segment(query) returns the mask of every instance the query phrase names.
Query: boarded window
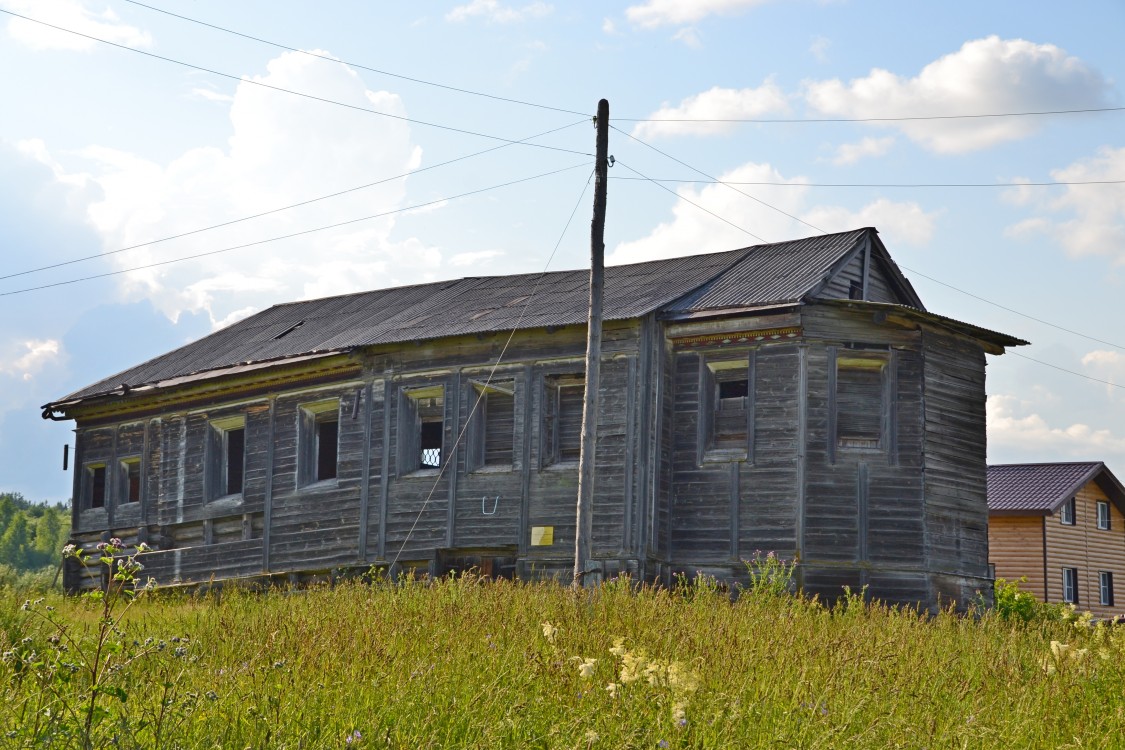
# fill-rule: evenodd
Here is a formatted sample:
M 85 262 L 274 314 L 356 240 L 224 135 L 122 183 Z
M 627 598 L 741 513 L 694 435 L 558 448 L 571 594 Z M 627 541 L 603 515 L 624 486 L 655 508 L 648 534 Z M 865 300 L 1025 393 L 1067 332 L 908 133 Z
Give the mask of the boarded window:
M 753 389 L 755 353 L 751 352 L 748 358 L 725 360 L 700 361 L 698 432 L 699 461 L 723 461 L 752 459 L 747 453 L 753 426 Z
M 130 457 L 119 461 L 119 483 L 118 488 L 119 502 L 124 503 L 140 502 L 141 484 L 141 462 L 139 457 Z
M 245 469 L 245 417 L 240 415 L 211 422 L 208 450 L 207 482 L 209 499 L 216 499 L 242 493 L 243 489 Z
M 836 374 L 836 445 L 841 448 L 856 448 L 877 449 L 882 447 L 884 416 L 884 378 L 885 360 L 848 358 L 838 360 Z
M 398 436 L 400 473 L 406 474 L 422 470 L 439 469 L 444 461 L 444 386 L 437 385 L 428 387 L 403 390 L 400 406 L 399 432 Z
M 104 508 L 106 503 L 106 464 L 91 464 L 86 467 L 85 473 L 87 508 Z
M 339 426 L 339 399 L 331 399 L 303 405 L 298 409 L 299 417 L 299 430 L 298 441 L 299 447 L 298 476 L 299 484 L 303 486 L 336 479 L 338 474 Z
M 545 394 L 546 404 L 544 425 L 546 440 L 544 455 L 544 464 L 578 462 L 580 455 L 582 419 L 585 386 L 584 375 L 572 375 L 547 378 Z
M 486 384 L 474 382 L 471 393 L 475 407 L 469 427 L 469 441 L 470 471 L 485 467 L 509 466 L 513 465 L 514 443 L 514 383 L 510 381 L 494 381 Z

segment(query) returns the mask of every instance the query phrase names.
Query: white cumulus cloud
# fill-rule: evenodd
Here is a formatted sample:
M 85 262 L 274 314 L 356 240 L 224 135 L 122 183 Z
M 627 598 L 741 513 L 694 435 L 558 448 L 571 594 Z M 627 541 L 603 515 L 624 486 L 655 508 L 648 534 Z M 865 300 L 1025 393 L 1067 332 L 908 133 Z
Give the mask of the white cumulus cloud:
M 737 89 L 715 87 L 684 99 L 676 106 L 666 104 L 648 116 L 647 122 L 638 123 L 632 134 L 639 138 L 650 138 L 683 135 L 716 135 L 730 132 L 737 127 L 737 123 L 721 121 L 756 118 L 772 113 L 787 112 L 789 107 L 785 94 L 772 80 L 766 80 L 760 87 Z
M 152 38 L 150 33 L 125 23 L 106 4 L 79 0 L 0 0 L 0 7 L 56 26 L 130 47 L 152 47 Z M 7 30 L 10 37 L 20 43 L 35 50 L 56 50 L 89 51 L 99 44 L 92 39 L 21 18 L 9 17 Z
M 1125 455 L 1125 438 L 1108 429 L 1095 427 L 1079 422 L 1063 425 L 1054 425 L 1038 413 L 1029 410 L 1031 406 L 1013 395 L 997 394 L 988 397 L 986 407 L 989 448 L 1021 454 L 1031 460 L 1061 461 L 1066 460 L 1107 460 L 1112 455 Z
M 29 381 L 45 368 L 58 363 L 62 358 L 60 342 L 55 339 L 30 339 L 9 342 L 4 348 L 7 350 L 0 359 L 0 372 L 25 381 Z
M 1010 236 L 1047 234 L 1073 256 L 1101 255 L 1110 257 L 1118 264 L 1125 264 L 1125 184 L 1073 184 L 1048 192 L 1038 189 L 1015 187 L 1005 198 L 1010 202 L 1031 207 L 1037 215 L 1006 228 Z M 1077 161 L 1065 167 L 1051 171 L 1051 180 L 1061 182 L 1089 182 L 1125 180 L 1125 148 L 1104 147 L 1095 156 Z
M 805 83 L 805 95 L 811 107 L 827 115 L 852 118 L 907 117 L 959 114 L 980 114 L 1102 107 L 1110 100 L 1111 85 L 1101 73 L 1053 44 L 1038 44 L 1022 39 L 1002 39 L 992 36 L 967 42 L 959 50 L 926 65 L 916 76 L 907 77 L 882 69 L 873 69 L 868 76 L 845 83 L 838 79 Z M 877 124 L 895 128 L 930 151 L 945 153 L 963 153 L 1026 137 L 1040 128 L 1045 119 L 1032 117 L 1008 117 L 949 120 L 919 120 Z
M 837 148 L 835 157 L 832 159 L 832 163 L 838 166 L 842 166 L 854 164 L 864 158 L 881 156 L 889 151 L 895 141 L 894 137 L 884 137 L 880 138 L 866 137 L 856 143 L 842 144 Z
M 626 16 L 632 24 L 645 28 L 651 28 L 668 25 L 690 24 L 712 15 L 733 15 L 770 1 L 771 0 L 648 0 L 642 4 L 631 6 L 626 9 Z
M 655 227 L 647 236 L 618 244 L 607 258 L 607 263 L 620 264 L 726 250 L 767 241 L 776 241 L 817 234 L 815 230 L 784 215 L 781 211 L 798 217 L 828 232 L 848 230 L 864 226 L 877 226 L 889 245 L 902 244 L 925 245 L 932 235 L 938 213 L 925 211 L 915 203 L 880 199 L 854 210 L 836 206 L 808 206 L 808 187 L 802 187 L 806 177 L 786 178 L 769 164 L 748 163 L 721 175 L 720 180 L 728 182 L 768 182 L 782 185 L 747 185 L 738 187 L 739 192 L 725 185 L 707 185 L 701 189 L 682 187 L 677 191 L 680 198 L 673 206 L 671 218 Z M 750 198 L 747 194 L 780 210 L 773 210 Z M 736 226 L 752 232 L 763 240 L 739 230 Z
M 552 5 L 544 2 L 538 1 L 519 7 L 505 5 L 496 0 L 471 0 L 471 2 L 455 7 L 444 16 L 446 20 L 452 22 L 464 22 L 473 18 L 481 17 L 491 22 L 498 23 L 513 23 L 546 16 L 554 10 Z
M 123 151 L 91 146 L 80 152 L 89 161 L 88 177 L 100 190 L 102 198 L 92 202 L 87 215 L 103 237 L 105 249 L 112 250 L 242 218 L 407 172 L 420 164 L 421 152 L 412 142 L 409 125 L 402 121 L 334 110 L 329 118 L 321 107 L 244 82 L 237 86 L 230 108 L 232 134 L 226 146 L 194 148 L 163 164 Z M 326 200 L 180 239 L 112 255 L 105 262 L 115 269 L 130 269 L 203 253 L 196 259 L 132 271 L 117 277 L 122 301 L 148 299 L 173 322 L 184 312 L 206 312 L 215 327 L 231 323 L 249 309 L 260 309 L 273 303 L 427 280 L 439 269 L 441 252 L 415 239 L 392 239 L 395 215 L 351 223 L 337 228 L 221 252 L 216 251 L 405 208 L 405 181 L 400 179 Z M 355 71 L 296 53 L 286 53 L 269 62 L 266 73 L 253 78 L 274 86 L 318 92 L 326 97 L 398 115 L 407 114 L 401 99 L 391 92 L 368 90 Z

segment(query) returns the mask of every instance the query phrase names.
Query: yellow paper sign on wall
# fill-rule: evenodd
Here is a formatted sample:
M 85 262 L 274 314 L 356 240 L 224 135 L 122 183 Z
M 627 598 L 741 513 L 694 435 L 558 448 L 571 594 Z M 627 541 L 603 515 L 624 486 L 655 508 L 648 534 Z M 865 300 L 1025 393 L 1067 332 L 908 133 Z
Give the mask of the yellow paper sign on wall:
M 533 526 L 531 529 L 531 546 L 549 546 L 553 544 L 553 526 Z

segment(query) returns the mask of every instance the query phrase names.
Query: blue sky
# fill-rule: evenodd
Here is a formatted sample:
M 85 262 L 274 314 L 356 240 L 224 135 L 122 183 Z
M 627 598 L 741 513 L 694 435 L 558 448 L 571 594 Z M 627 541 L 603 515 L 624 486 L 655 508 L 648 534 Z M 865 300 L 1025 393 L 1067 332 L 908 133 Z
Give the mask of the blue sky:
M 60 458 L 72 425 L 41 421 L 39 405 L 278 302 L 444 278 L 542 270 L 576 202 L 580 207 L 549 268 L 587 265 L 593 111 L 599 98 L 608 98 L 614 123 L 606 237 L 609 263 L 702 253 L 874 224 L 931 310 L 1030 340 L 1034 345 L 988 362 L 990 461 L 1102 460 L 1125 477 L 1125 112 L 947 119 L 890 119 L 1123 107 L 1125 6 L 1116 1 L 1065 6 L 1052 2 L 921 3 L 734 0 L 579 2 L 476 0 L 419 3 L 150 1 L 151 8 L 119 0 L 0 0 L 0 9 L 86 34 L 87 38 L 0 13 L 0 288 L 0 487 L 39 500 L 66 500 L 71 488 Z M 150 242 L 381 181 L 361 190 L 157 244 Z M 153 7 L 273 42 L 274 46 L 176 18 Z M 544 105 L 535 107 L 429 85 L 418 80 Z M 630 179 L 640 176 L 673 180 L 721 179 L 741 186 Z M 265 240 L 342 222 L 344 226 L 271 242 Z M 110 273 L 114 275 L 30 291 L 35 287 Z M 550 131 L 532 146 L 507 143 Z M 203 257 L 118 273 L 206 252 Z M 802 122 L 719 122 L 715 120 L 797 120 Z

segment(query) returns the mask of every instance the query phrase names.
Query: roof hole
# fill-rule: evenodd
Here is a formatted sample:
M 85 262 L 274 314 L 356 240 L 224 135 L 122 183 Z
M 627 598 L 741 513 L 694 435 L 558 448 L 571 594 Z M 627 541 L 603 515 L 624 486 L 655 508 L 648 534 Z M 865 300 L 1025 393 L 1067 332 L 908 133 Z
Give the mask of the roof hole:
M 292 332 L 304 325 L 305 320 L 301 320 L 291 326 L 280 333 L 273 337 L 275 341 L 283 338 Z

